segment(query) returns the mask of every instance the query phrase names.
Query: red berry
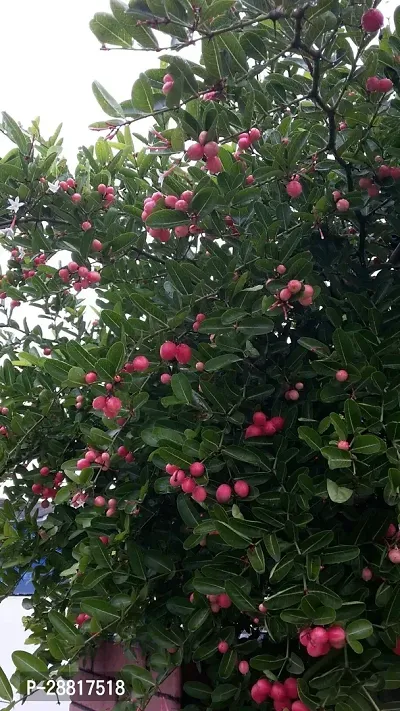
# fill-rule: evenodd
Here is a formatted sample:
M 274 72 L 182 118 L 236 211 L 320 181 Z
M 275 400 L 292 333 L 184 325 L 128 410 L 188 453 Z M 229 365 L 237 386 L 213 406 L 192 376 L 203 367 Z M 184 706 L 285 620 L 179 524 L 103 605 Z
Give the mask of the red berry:
M 286 691 L 282 683 L 278 682 L 274 682 L 271 689 L 270 694 L 271 698 L 275 700 L 279 701 L 286 698 L 287 696 Z
M 91 384 L 95 383 L 97 380 L 97 375 L 95 372 L 91 371 L 92 372 L 88 372 L 85 376 L 85 382 L 90 385 Z
M 240 150 L 245 150 L 249 148 L 251 144 L 250 138 L 248 134 L 242 134 L 238 141 L 238 146 Z
M 169 208 L 174 209 L 178 199 L 175 195 L 167 195 L 165 199 L 165 206 Z
M 199 143 L 203 146 L 207 142 L 207 138 L 208 134 L 207 131 L 202 131 L 199 135 L 198 139 Z
M 194 462 L 190 465 L 189 469 L 190 473 L 193 477 L 199 477 L 203 476 L 205 469 L 204 465 L 200 462 Z
M 362 579 L 366 582 L 371 580 L 373 576 L 372 570 L 370 568 L 366 567 L 362 569 Z
M 189 206 L 187 202 L 184 200 L 180 199 L 176 201 L 175 206 L 175 210 L 187 212 L 189 210 Z
M 183 492 L 192 494 L 196 488 L 196 483 L 192 478 L 188 477 L 186 477 L 182 483 L 181 486 Z
M 310 628 L 306 628 L 301 631 L 299 635 L 299 641 L 302 646 L 306 646 L 309 644 L 310 640 L 310 636 L 311 630 Z
M 260 603 L 258 607 L 259 611 L 264 614 L 267 612 L 267 609 L 264 604 Z
M 218 650 L 221 654 L 225 654 L 229 650 L 229 646 L 227 642 L 225 641 L 221 641 L 218 645 Z
M 379 178 L 381 179 L 385 179 L 391 176 L 391 169 L 389 166 L 385 165 L 381 165 L 378 170 L 377 173 Z
M 109 413 L 114 413 L 112 417 L 118 414 L 122 406 L 122 402 L 119 398 L 115 396 L 110 396 L 106 402 L 106 409 L 107 409 Z
M 303 190 L 301 183 L 297 180 L 291 180 L 286 186 L 286 191 L 289 196 L 293 198 L 296 198 L 300 196 Z
M 89 220 L 85 221 L 81 224 L 81 227 L 83 231 L 87 231 L 91 229 L 92 227 L 92 225 Z
M 203 372 L 205 368 L 205 364 L 202 362 L 200 361 L 196 363 L 195 367 L 198 372 Z
M 257 426 L 258 427 L 264 427 L 267 421 L 267 417 L 266 416 L 263 412 L 259 411 L 253 414 L 253 419 L 252 417 L 253 424 Z
M 67 266 L 69 271 L 69 272 L 74 273 L 78 271 L 79 266 L 76 262 L 73 261 L 69 262 Z
M 384 17 L 381 11 L 375 8 L 371 8 L 365 12 L 362 16 L 361 21 L 361 25 L 362 29 L 366 32 L 371 33 L 375 32 L 382 28 L 384 23 Z
M 219 503 L 227 503 L 230 499 L 232 495 L 232 491 L 231 487 L 227 484 L 221 484 L 217 489 L 216 494 L 216 498 Z
M 122 457 L 125 457 L 128 453 L 128 449 L 127 451 L 126 447 L 121 445 L 117 450 L 117 454 Z
M 342 369 L 336 372 L 335 377 L 338 382 L 346 382 L 349 376 L 347 371 Z
M 292 294 L 295 294 L 302 290 L 302 283 L 298 280 L 294 279 L 289 281 L 287 287 Z
M 162 87 L 162 91 L 164 95 L 168 95 L 171 91 L 174 85 L 174 83 L 173 81 L 169 81 L 165 83 L 164 83 Z
M 179 344 L 176 348 L 176 350 L 175 357 L 179 364 L 187 364 L 191 360 L 192 354 L 191 348 L 187 345 L 185 344 Z
M 312 297 L 314 293 L 314 289 L 311 285 L 307 284 L 305 284 L 303 290 L 303 296 L 306 297 Z
M 279 416 L 273 416 L 269 421 L 269 423 L 273 425 L 273 426 L 277 432 L 282 431 L 285 425 L 285 421 L 283 417 Z
M 190 160 L 199 160 L 203 157 L 204 151 L 203 145 L 200 145 L 202 144 L 196 142 L 196 143 L 191 144 L 188 148 L 186 152 L 187 158 Z
M 200 503 L 204 502 L 207 497 L 207 492 L 205 488 L 201 486 L 196 486 L 192 494 L 192 498 L 197 502 Z
M 41 476 L 48 476 L 50 472 L 50 471 L 49 467 L 45 467 L 47 466 L 41 468 L 39 473 L 40 473 Z
M 109 537 L 104 535 L 100 536 L 99 535 L 99 539 L 103 544 L 104 545 L 108 545 L 109 541 Z
M 160 380 L 162 384 L 166 385 L 170 383 L 172 378 L 171 374 L 167 373 L 163 373 L 160 377 Z
M 86 458 L 82 458 L 77 461 L 77 468 L 78 470 L 82 470 L 86 468 L 90 467 L 90 463 Z
M 291 711 L 310 711 L 309 707 L 308 707 L 302 702 L 298 700 L 297 700 L 293 702 Z
M 399 564 L 400 562 L 400 549 L 396 547 L 390 550 L 389 549 L 388 556 L 389 560 L 394 564 Z
M 310 642 L 307 646 L 307 653 L 312 657 L 319 657 L 324 655 L 324 650 L 323 645 L 315 645 Z
M 214 141 L 210 141 L 204 145 L 204 156 L 208 159 L 213 158 L 218 155 L 220 148 L 219 144 Z
M 97 239 L 94 239 L 92 242 L 91 246 L 93 251 L 99 252 L 103 249 L 103 245 L 101 241 Z
M 217 174 L 223 171 L 223 166 L 222 162 L 218 156 L 215 156 L 215 157 L 207 159 L 205 166 L 208 171 L 213 174 Z
M 397 532 L 397 527 L 392 523 L 390 523 L 385 535 L 386 538 L 392 538 Z
M 372 180 L 369 178 L 362 177 L 361 179 L 360 177 L 359 184 L 358 182 L 360 188 L 363 189 L 367 190 L 372 184 Z
M 346 638 L 346 634 L 343 628 L 337 625 L 334 625 L 327 629 L 328 639 L 331 646 L 335 648 L 341 648 L 345 643 Z
M 297 401 L 299 398 L 299 393 L 298 391 L 294 389 L 289 389 L 291 390 L 287 391 L 285 395 L 286 399 L 293 401 Z
M 249 130 L 248 135 L 251 143 L 255 142 L 259 140 L 261 136 L 261 133 L 259 129 L 255 127 L 254 127 Z
M 367 78 L 366 85 L 366 90 L 369 92 L 376 92 L 380 90 L 380 81 L 378 77 L 374 76 Z
M 174 230 L 176 237 L 181 238 L 188 236 L 189 232 L 189 227 L 186 225 L 179 225 L 174 228 Z
M 388 78 L 383 78 L 379 80 L 379 86 L 378 91 L 383 92 L 381 93 L 386 93 L 392 90 L 393 86 L 393 82 Z
M 107 186 L 104 184 L 99 184 L 97 188 L 97 190 L 100 195 L 105 195 L 107 191 Z
M 74 188 L 76 184 L 76 181 L 72 178 L 68 178 L 66 182 L 69 188 Z
M 380 190 L 378 185 L 374 184 L 372 184 L 368 189 L 367 191 L 369 196 L 372 197 L 376 197 L 380 194 Z
M 350 444 L 345 440 L 340 440 L 339 442 L 338 440 L 337 447 L 338 449 L 346 451 L 350 449 Z
M 163 360 L 167 360 L 169 361 L 173 360 L 176 356 L 177 346 L 171 341 L 165 341 L 160 348 L 160 356 Z
M 135 371 L 142 372 L 147 370 L 150 364 L 148 359 L 144 356 L 138 356 L 134 357 L 133 364 Z
M 67 182 L 65 181 L 60 181 L 60 188 L 65 191 L 69 189 L 67 188 L 69 187 Z
M 93 409 L 100 410 L 101 410 L 105 407 L 106 403 L 106 398 L 103 396 L 98 396 L 92 401 L 92 405 Z
M 316 626 L 311 630 L 310 635 L 310 639 L 313 644 L 320 644 L 322 645 L 328 642 L 329 638 L 327 630 L 320 626 Z
M 102 507 L 106 505 L 106 501 L 104 497 L 102 496 L 96 496 L 94 500 L 94 505 L 97 507 Z
M 245 435 L 245 439 L 247 439 L 253 437 L 257 437 L 261 436 L 265 433 L 264 432 L 262 428 L 254 425 L 251 425 L 246 428 Z
M 286 273 L 287 269 L 285 265 L 281 264 L 276 267 L 276 272 L 280 275 L 282 275 Z
M 250 185 L 254 184 L 255 180 L 254 176 L 252 175 L 250 175 L 245 178 L 246 185 Z
M 292 677 L 288 677 L 283 683 L 286 692 L 286 696 L 290 699 L 298 699 L 297 679 L 296 679 Z
M 206 315 L 202 313 L 198 313 L 196 316 L 196 321 L 200 323 L 201 323 L 206 319 Z
M 78 193 L 74 193 L 71 197 L 71 201 L 75 204 L 76 204 L 80 203 L 82 199 L 82 195 Z
M 221 609 L 227 609 L 231 607 L 232 603 L 232 602 L 229 596 L 225 593 L 221 593 L 218 597 L 217 601 Z
M 250 488 L 246 481 L 242 480 L 239 480 L 234 483 L 234 490 L 237 496 L 241 498 L 245 498 L 249 495 L 250 489 Z
M 395 180 L 399 180 L 400 178 L 400 167 L 391 167 L 391 177 Z
M 348 200 L 346 199 L 340 199 L 336 204 L 336 209 L 340 212 L 344 212 L 348 210 L 350 206 L 350 204 Z
M 36 495 L 41 495 L 43 490 L 42 484 L 36 483 L 32 485 L 32 492 Z
M 173 82 L 174 80 L 173 76 L 170 74 L 165 74 L 163 77 L 163 82 L 165 83 L 169 82 Z
M 244 675 L 246 675 L 249 671 L 249 664 L 247 661 L 243 660 L 239 663 L 238 668 L 239 672 Z

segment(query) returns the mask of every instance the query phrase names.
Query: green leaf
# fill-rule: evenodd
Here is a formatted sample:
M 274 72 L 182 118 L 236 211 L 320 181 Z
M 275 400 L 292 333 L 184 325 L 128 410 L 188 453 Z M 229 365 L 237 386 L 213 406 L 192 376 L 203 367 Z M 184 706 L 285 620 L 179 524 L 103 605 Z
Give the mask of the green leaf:
M 346 631 L 346 638 L 348 643 L 354 651 L 358 654 L 362 653 L 363 649 L 362 645 L 360 644 L 358 640 L 367 638 L 373 634 L 373 627 L 369 620 L 363 619 L 359 620 L 356 620 L 352 622 L 347 626 Z
M 138 26 L 136 19 L 128 14 L 127 13 L 128 6 L 120 0 L 110 0 L 110 6 L 113 13 L 120 26 L 127 33 L 137 42 L 143 47 L 149 49 L 157 49 L 158 45 L 157 41 L 151 29 L 143 24 Z
M 269 579 L 271 584 L 275 584 L 279 582 L 285 578 L 289 573 L 293 567 L 294 563 L 294 553 L 289 553 L 282 558 L 275 564 L 271 570 Z
M 322 555 L 322 563 L 326 565 L 331 564 L 335 564 L 352 560 L 356 559 L 360 555 L 360 550 L 357 546 L 347 545 L 340 545 L 338 546 L 330 546 L 329 550 L 324 552 Z
M 97 568 L 88 572 L 84 577 L 82 581 L 82 584 L 85 589 L 91 589 L 96 587 L 100 582 L 111 574 L 111 572 L 109 569 L 107 570 L 103 567 L 101 568 Z
M 107 549 L 101 541 L 96 538 L 90 540 L 90 551 L 93 558 L 98 566 L 102 568 L 107 568 L 109 571 L 112 567 L 110 557 Z
M 146 580 L 147 578 L 145 570 L 143 550 L 131 539 L 127 541 L 127 553 L 130 567 L 134 576 L 142 580 Z
M 305 555 L 321 550 L 329 545 L 332 541 L 334 537 L 333 532 L 329 531 L 322 531 L 310 536 L 303 542 L 299 544 L 300 549 L 302 554 Z
M 254 602 L 245 594 L 239 585 L 232 580 L 227 580 L 225 584 L 225 588 L 226 592 L 229 596 L 236 607 L 241 611 L 246 611 L 247 612 L 254 611 L 257 609 Z
M 239 530 L 234 520 L 230 520 L 229 523 L 222 521 L 215 521 L 215 528 L 225 543 L 234 548 L 240 549 L 247 548 L 251 541 L 251 539 Z
M 155 686 L 155 682 L 153 679 L 151 672 L 139 665 L 132 664 L 123 667 L 120 673 L 128 679 L 137 680 L 146 685 Z
M 120 618 L 120 613 L 108 602 L 99 597 L 95 597 L 91 598 L 83 598 L 81 601 L 81 605 L 82 611 L 95 618 L 99 623 L 103 623 L 107 626 L 118 621 Z
M 192 404 L 192 388 L 188 379 L 183 373 L 177 373 L 172 376 L 171 382 L 171 386 L 174 394 L 177 399 L 181 402 L 185 404 Z
M 368 434 L 369 435 L 355 435 L 351 448 L 351 452 L 360 454 L 367 455 L 373 454 L 378 452 L 382 449 L 383 441 L 379 438 L 377 436 Z
M 222 704 L 226 705 L 226 702 L 230 699 L 234 697 L 237 692 L 237 686 L 229 684 L 221 684 L 216 687 L 212 692 L 212 700 L 213 704 Z
M 213 372 L 217 371 L 222 370 L 233 364 L 242 360 L 242 358 L 233 354 L 225 354 L 211 359 L 206 362 L 205 367 L 206 372 Z
M 191 203 L 191 209 L 202 218 L 212 212 L 214 208 L 220 200 L 220 196 L 218 190 L 214 187 L 206 187 L 198 191 L 193 197 Z
M 160 209 L 152 212 L 146 220 L 146 226 L 154 228 L 171 228 L 180 225 L 190 225 L 190 219 L 184 212 L 176 210 L 166 209 Z
M 46 639 L 50 653 L 56 661 L 60 661 L 64 660 L 69 656 L 59 637 L 55 634 L 47 634 Z
M 143 113 L 147 114 L 153 112 L 154 96 L 150 82 L 145 73 L 141 73 L 138 78 L 134 83 L 132 89 L 132 104 L 134 108 Z
M 78 631 L 71 621 L 67 619 L 64 615 L 56 611 L 50 611 L 48 614 L 49 621 L 52 626 L 60 636 L 62 640 L 64 640 L 72 644 L 78 644 L 82 638 Z
M 111 14 L 100 12 L 95 14 L 93 18 L 90 22 L 90 28 L 97 38 L 102 44 L 109 44 L 119 46 L 125 48 L 130 48 L 132 44 L 130 35 Z
M 357 429 L 362 426 L 362 422 L 361 411 L 357 403 L 351 399 L 347 399 L 344 405 L 344 408 L 346 420 L 347 423 L 351 432 L 355 433 Z
M 273 533 L 269 534 L 264 534 L 263 537 L 264 543 L 268 553 L 276 562 L 279 562 L 281 554 L 279 543 L 276 534 Z
M 179 494 L 177 501 L 177 508 L 182 519 L 186 525 L 190 528 L 194 528 L 200 523 L 201 519 L 197 509 L 193 503 L 188 497 L 183 494 Z
M 328 465 L 331 470 L 349 467 L 351 467 L 352 462 L 350 452 L 345 450 L 340 450 L 336 447 L 332 446 L 326 446 L 321 449 L 322 454 L 328 461 Z
M 100 106 L 107 115 L 112 116 L 120 117 L 124 119 L 125 115 L 122 107 L 97 80 L 92 83 L 92 88 L 94 95 Z
M 322 448 L 322 439 L 318 432 L 310 427 L 306 426 L 300 426 L 298 429 L 298 434 L 299 438 L 306 442 L 309 447 L 314 450 L 318 450 Z
M 210 608 L 203 608 L 194 612 L 190 618 L 187 623 L 187 627 L 189 631 L 193 633 L 199 629 L 206 621 L 210 616 L 211 613 Z
M 133 304 L 139 309 L 141 313 L 151 318 L 163 326 L 167 326 L 167 322 L 166 317 L 162 309 L 157 306 L 149 300 L 143 296 L 138 294 L 131 294 L 130 299 Z
M 321 356 L 325 355 L 327 357 L 330 353 L 329 348 L 323 343 L 315 339 L 310 338 L 306 337 L 300 337 L 296 343 L 306 349 Z
M 327 488 L 328 494 L 330 499 L 336 503 L 344 503 L 350 499 L 354 492 L 350 489 L 346 487 L 342 487 L 337 485 L 333 480 L 327 478 Z
M 236 650 L 231 649 L 223 655 L 219 667 L 218 672 L 218 676 L 222 679 L 228 679 L 232 674 L 234 670 L 237 665 L 237 655 Z
M 11 685 L 2 668 L 0 666 L 0 698 L 9 701 L 13 701 L 13 691 Z
M 34 655 L 24 651 L 16 651 L 12 653 L 12 659 L 17 670 L 24 674 L 28 679 L 41 680 L 47 679 L 49 675 L 47 664 L 36 654 Z
M 211 695 L 212 691 L 211 687 L 210 687 L 203 683 L 198 681 L 192 682 L 185 682 L 183 686 L 184 691 L 188 696 L 196 699 L 203 700 L 207 701 Z
M 174 570 L 174 566 L 173 562 L 169 557 L 154 550 L 144 551 L 144 561 L 147 567 L 159 573 L 164 574 L 170 575 Z
M 338 327 L 334 332 L 332 336 L 332 340 L 337 354 L 343 366 L 349 363 L 351 363 L 354 356 L 354 349 L 353 342 L 349 334 L 342 329 Z
M 261 462 L 257 454 L 249 449 L 250 448 L 246 448 L 235 446 L 231 446 L 223 449 L 222 452 L 227 456 L 240 461 L 260 466 Z
M 265 559 L 263 551 L 260 542 L 253 547 L 250 547 L 247 551 L 247 556 L 251 566 L 257 573 L 261 574 L 265 572 Z
M 107 353 L 106 359 L 113 365 L 115 369 L 115 373 L 118 373 L 122 366 L 125 362 L 126 358 L 125 353 L 125 347 L 121 341 L 116 341 L 110 348 Z

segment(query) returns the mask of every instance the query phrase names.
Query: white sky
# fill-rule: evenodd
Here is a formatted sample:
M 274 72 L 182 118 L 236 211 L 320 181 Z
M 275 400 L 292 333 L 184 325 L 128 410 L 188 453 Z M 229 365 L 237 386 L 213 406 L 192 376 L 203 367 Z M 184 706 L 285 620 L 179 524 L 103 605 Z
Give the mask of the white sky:
M 66 154 L 72 164 L 79 145 L 93 143 L 96 137 L 87 127 L 93 121 L 106 117 L 92 95 L 91 84 L 94 79 L 98 80 L 120 101 L 129 98 L 131 86 L 141 70 L 158 65 L 157 54 L 150 52 L 100 51 L 98 42 L 89 29 L 89 22 L 95 12 L 109 10 L 108 0 L 29 0 L 15 0 L 11 2 L 0 0 L 0 25 L 1 29 L 0 54 L 1 79 L 0 84 L 0 110 L 5 110 L 25 126 L 35 117 L 40 115 L 44 134 L 50 134 L 62 121 Z M 400 0 L 383 0 L 380 7 L 386 16 L 390 17 Z M 5 143 L 0 140 L 0 155 L 5 149 Z

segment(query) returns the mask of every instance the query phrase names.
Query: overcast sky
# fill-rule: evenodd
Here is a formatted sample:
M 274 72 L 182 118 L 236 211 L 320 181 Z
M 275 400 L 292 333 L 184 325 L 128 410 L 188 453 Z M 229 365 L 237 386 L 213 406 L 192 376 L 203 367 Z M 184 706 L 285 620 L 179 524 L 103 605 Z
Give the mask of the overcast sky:
M 0 82 L 0 110 L 5 110 L 24 125 L 40 114 L 44 134 L 50 134 L 60 122 L 64 125 L 63 133 L 67 155 L 72 162 L 78 145 L 92 143 L 96 137 L 87 128 L 90 123 L 105 116 L 92 95 L 91 84 L 94 79 L 99 80 L 119 101 L 129 98 L 131 87 L 140 70 L 157 65 L 157 55 L 150 52 L 100 51 L 98 42 L 89 29 L 89 22 L 95 12 L 109 10 L 109 0 L 34 0 L 16 0 L 12 2 L 0 0 L 0 26 L 2 30 L 0 45 L 0 65 L 3 73 Z M 390 16 L 399 4 L 400 0 L 383 0 L 380 6 L 385 15 Z M 0 153 L 4 151 L 4 142 L 0 142 Z

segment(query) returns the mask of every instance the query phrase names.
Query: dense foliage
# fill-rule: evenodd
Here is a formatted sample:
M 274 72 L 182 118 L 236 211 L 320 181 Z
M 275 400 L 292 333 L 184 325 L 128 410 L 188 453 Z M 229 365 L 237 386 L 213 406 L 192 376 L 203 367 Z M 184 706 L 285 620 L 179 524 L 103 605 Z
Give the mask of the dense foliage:
M 2 278 L 0 456 L 7 498 L 1 511 L 0 592 L 5 598 L 26 571 L 32 570 L 35 588 L 26 622 L 36 653 L 15 652 L 12 684 L 23 694 L 27 678 L 44 679 L 51 673 L 72 676 L 79 657 L 107 637 L 143 649 L 148 663 L 144 670 L 133 660 L 121 674 L 142 708 L 171 670 L 195 662 L 198 678 L 184 684 L 186 711 L 225 707 L 338 711 L 383 709 L 387 690 L 400 688 L 400 551 L 397 547 L 400 486 L 400 278 L 400 129 L 400 15 L 392 33 L 369 0 L 322 0 L 306 3 L 234 0 L 131 0 L 130 6 L 111 0 L 112 14 L 97 13 L 90 26 L 103 46 L 161 51 L 160 66 L 141 73 L 128 100 L 119 103 L 96 81 L 92 88 L 107 118 L 92 125 L 100 133 L 94 147 L 81 149 L 73 175 L 62 156 L 60 130 L 45 140 L 36 122 L 26 131 L 5 113 L 0 128 L 15 145 L 0 162 L 1 244 L 10 251 L 8 269 Z M 0 696 L 13 706 L 11 685 L 0 673 Z M 135 132 L 137 120 L 154 116 L 146 136 Z M 38 320 L 32 331 L 21 315 L 27 304 Z M 87 295 L 95 295 L 98 320 L 90 320 Z M 191 45 L 199 49 L 199 64 L 183 57 Z M 49 515 L 38 522 L 38 500 Z M 131 701 L 122 699 L 117 709 L 132 708 Z

